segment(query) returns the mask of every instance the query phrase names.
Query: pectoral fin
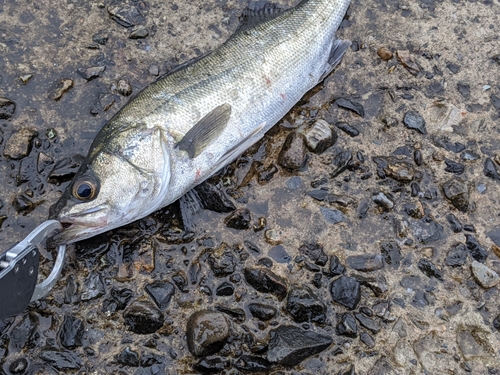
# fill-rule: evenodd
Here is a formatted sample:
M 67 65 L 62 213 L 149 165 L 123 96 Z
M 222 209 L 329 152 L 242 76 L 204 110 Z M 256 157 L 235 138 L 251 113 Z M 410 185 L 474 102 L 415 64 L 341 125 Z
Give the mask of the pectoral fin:
M 195 158 L 209 145 L 215 141 L 220 135 L 227 125 L 230 118 L 231 110 L 231 106 L 226 103 L 215 108 L 194 125 L 176 145 L 176 148 L 187 152 L 190 158 Z

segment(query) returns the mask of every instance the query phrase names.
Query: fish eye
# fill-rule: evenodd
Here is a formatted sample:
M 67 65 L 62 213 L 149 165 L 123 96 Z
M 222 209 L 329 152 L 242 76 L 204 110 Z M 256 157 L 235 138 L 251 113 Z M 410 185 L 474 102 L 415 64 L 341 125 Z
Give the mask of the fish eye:
M 95 198 L 97 194 L 97 183 L 92 179 L 88 178 L 84 178 L 75 182 L 72 188 L 72 195 L 77 199 L 83 201 L 89 201 Z

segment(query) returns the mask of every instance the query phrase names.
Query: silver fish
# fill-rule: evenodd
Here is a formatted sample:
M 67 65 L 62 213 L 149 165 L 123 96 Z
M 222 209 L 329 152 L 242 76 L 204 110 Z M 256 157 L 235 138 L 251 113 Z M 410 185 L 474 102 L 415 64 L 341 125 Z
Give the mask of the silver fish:
M 245 21 L 237 32 L 216 50 L 195 62 L 182 66 L 146 88 L 109 120 L 97 135 L 84 162 L 69 186 L 52 209 L 51 217 L 60 221 L 67 228 L 54 238 L 56 243 L 72 243 L 126 224 L 141 218 L 173 202 L 236 158 L 257 141 L 291 109 L 304 94 L 324 79 L 340 61 L 350 43 L 336 39 L 335 34 L 346 12 L 350 0 L 304 0 L 294 8 L 283 11 L 275 7 L 247 10 Z

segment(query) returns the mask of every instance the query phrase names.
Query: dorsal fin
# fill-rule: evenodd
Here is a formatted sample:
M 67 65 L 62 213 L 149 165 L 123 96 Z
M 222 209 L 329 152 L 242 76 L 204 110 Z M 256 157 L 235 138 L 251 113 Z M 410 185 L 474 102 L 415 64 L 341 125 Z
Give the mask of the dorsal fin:
M 239 19 L 240 24 L 236 31 L 237 32 L 241 32 L 246 30 L 258 24 L 274 18 L 283 13 L 286 9 L 281 6 L 282 5 L 267 2 L 265 1 L 254 1 L 249 3 L 248 7 L 244 9 Z

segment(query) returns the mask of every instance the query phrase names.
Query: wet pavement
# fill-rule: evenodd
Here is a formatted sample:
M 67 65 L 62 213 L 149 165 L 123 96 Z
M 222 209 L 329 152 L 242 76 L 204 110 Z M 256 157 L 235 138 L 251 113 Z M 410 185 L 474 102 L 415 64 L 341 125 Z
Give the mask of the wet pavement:
M 500 94 L 499 1 L 423 1 L 353 1 L 338 36 L 354 42 L 339 68 L 307 96 L 259 143 L 197 190 L 206 209 L 190 218 L 182 218 L 178 203 L 130 225 L 71 246 L 61 280 L 49 296 L 31 305 L 26 314 L 0 322 L 0 374 L 140 374 L 247 373 L 302 374 L 500 374 L 498 287 L 500 267 L 500 218 L 497 208 L 500 195 Z M 6 248 L 42 222 L 78 167 L 99 128 L 138 91 L 179 64 L 216 48 L 235 31 L 244 2 L 79 2 L 50 3 L 0 0 L 0 176 L 3 188 L 0 207 L 2 248 Z M 48 249 L 43 254 L 42 272 L 49 271 L 55 255 Z

